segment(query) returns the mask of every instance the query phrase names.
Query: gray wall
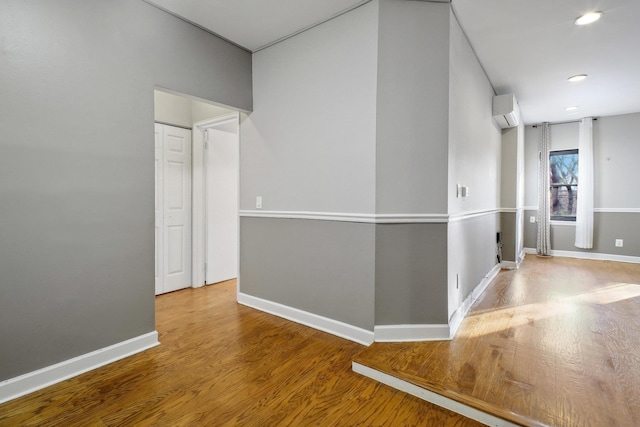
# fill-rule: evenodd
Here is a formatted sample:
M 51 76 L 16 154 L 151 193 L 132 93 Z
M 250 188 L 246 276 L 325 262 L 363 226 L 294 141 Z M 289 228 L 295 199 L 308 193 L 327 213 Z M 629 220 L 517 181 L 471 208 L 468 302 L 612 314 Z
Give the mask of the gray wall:
M 501 175 L 501 189 L 500 194 L 502 208 L 516 208 L 516 200 L 518 184 L 517 168 L 518 150 L 518 127 L 516 127 L 502 130 L 501 151 L 501 167 L 500 171 Z
M 524 134 L 525 128 L 522 122 L 516 127 L 503 130 L 501 144 L 501 192 L 501 209 L 500 230 L 502 234 L 503 247 L 502 252 L 502 260 L 519 263 L 523 252 L 524 214 Z
M 640 169 L 636 164 L 640 154 L 640 145 L 637 140 L 640 133 L 640 113 L 602 117 L 593 122 L 595 190 L 594 248 L 588 251 L 574 247 L 575 235 L 575 228 L 574 224 L 551 224 L 551 250 L 599 253 L 640 257 L 640 195 L 636 192 L 627 190 L 632 183 L 640 182 Z M 526 179 L 525 203 L 528 208 L 525 214 L 525 248 L 535 248 L 537 223 L 529 223 L 530 216 L 535 216 L 537 201 L 537 147 L 540 136 L 540 129 L 527 126 L 525 134 Z M 551 126 L 552 149 L 569 149 L 578 147 L 578 122 Z M 624 239 L 624 247 L 619 248 L 614 245 L 616 239 Z
M 448 239 L 449 253 L 448 260 L 450 279 L 451 283 L 449 297 L 449 317 L 453 314 L 460 304 L 486 276 L 497 263 L 495 237 L 499 224 L 500 218 L 498 213 L 461 220 L 449 223 L 448 232 Z M 458 278 L 459 286 L 456 290 L 456 274 Z
M 516 217 L 516 239 L 515 244 L 516 248 L 516 261 L 519 262 L 524 258 L 524 228 L 525 218 L 524 214 L 525 188 L 525 127 L 522 120 L 518 127 L 517 142 L 517 154 L 516 167 L 517 173 L 516 206 L 517 210 Z
M 450 23 L 449 112 L 448 193 L 448 213 L 452 214 L 500 208 L 500 185 L 501 131 L 492 119 L 492 98 L 495 93 L 491 85 L 453 13 L 449 15 Z M 470 188 L 470 197 L 456 198 L 456 183 Z
M 373 214 L 375 209 L 375 128 L 378 2 L 374 1 L 253 55 L 254 111 L 242 120 L 240 205 L 242 210 L 254 210 L 256 196 L 263 196 L 263 211 L 298 211 Z M 347 222 L 243 217 L 241 221 L 240 292 L 273 301 L 373 331 L 374 321 L 375 225 Z
M 492 98 L 495 93 L 454 15 L 450 12 L 450 47 L 449 102 L 448 209 L 449 214 L 466 214 L 482 211 L 490 212 L 479 217 L 469 217 L 449 223 L 447 251 L 448 271 L 448 316 L 452 316 L 461 303 L 497 263 L 495 238 L 499 225 L 498 215 L 495 211 L 500 208 L 500 170 L 501 132 L 492 118 Z M 456 183 L 470 187 L 470 196 L 463 198 L 456 198 Z M 457 278 L 460 284 L 456 288 Z
M 460 303 L 495 265 L 495 233 L 498 228 L 500 132 L 491 117 L 493 90 L 453 14 L 449 3 L 376 0 L 254 55 L 254 112 L 243 119 L 241 153 L 241 209 L 255 211 L 241 220 L 241 292 L 370 329 L 376 324 L 445 324 Z M 263 196 L 263 209 L 291 217 L 297 211 L 374 214 L 466 214 L 481 210 L 491 211 L 481 217 L 461 220 L 453 224 L 367 224 L 263 218 L 255 207 L 255 196 Z M 470 186 L 473 194 L 464 200 L 453 200 L 456 182 Z M 456 273 L 465 281 L 456 289 Z M 471 260 L 467 255 L 481 253 Z
M 0 380 L 11 378 L 154 330 L 154 181 L 153 92 L 154 84 L 249 111 L 252 107 L 251 55 L 141 1 L 4 1 L 0 3 L 0 90 L 3 100 L 0 104 L 0 273 Z
M 377 213 L 443 213 L 464 215 L 478 211 L 499 209 L 499 172 L 501 132 L 492 119 L 492 98 L 494 91 L 448 3 L 380 1 L 376 181 Z M 446 323 L 462 301 L 495 265 L 495 234 L 499 226 L 496 212 L 478 218 L 465 219 L 448 224 L 429 224 L 379 225 L 376 229 L 376 324 Z M 471 196 L 464 198 L 456 198 L 456 184 L 470 186 Z M 464 281 L 456 287 L 456 275 Z
M 375 1 L 252 55 L 255 109 L 242 124 L 240 209 L 255 209 L 255 196 L 263 196 L 263 210 L 365 213 L 373 213 L 375 208 L 375 132 L 377 28 L 378 9 Z
M 374 289 L 375 225 L 344 222 L 263 218 L 242 218 L 240 224 L 241 291 L 246 294 L 272 301 L 372 331 L 374 323 Z
M 378 60 L 376 152 L 376 213 L 445 213 L 447 209 L 448 108 L 449 96 L 448 88 L 449 68 L 449 4 L 439 3 L 409 2 L 402 0 L 382 0 L 380 4 L 380 10 Z
M 634 212 L 595 212 L 594 217 L 594 237 L 592 249 L 582 249 L 574 246 L 575 238 L 575 226 L 571 224 L 556 224 L 551 226 L 551 246 L 552 250 L 605 254 L 640 257 L 640 213 Z M 537 231 L 536 224 L 528 223 L 528 217 L 536 215 L 536 211 L 529 210 L 525 211 L 525 248 L 536 248 L 536 235 Z M 615 247 L 615 239 L 623 239 L 624 247 Z
M 516 212 L 500 212 L 500 227 L 499 229 L 502 234 L 503 247 L 502 248 L 502 261 L 516 262 L 517 253 L 516 250 L 517 216 Z
M 375 299 L 375 320 L 377 325 L 420 324 L 444 324 L 448 322 L 446 285 L 447 277 L 447 224 L 381 224 L 376 226 L 375 247 L 376 262 L 375 269 L 376 278 Z
M 613 208 L 640 209 L 640 193 L 631 189 L 634 184 L 640 182 L 640 168 L 637 163 L 640 158 L 640 113 L 603 117 L 594 122 L 593 132 L 595 165 L 595 185 L 596 189 L 595 206 L 601 208 Z
M 376 210 L 377 214 L 447 213 L 447 170 L 449 102 L 449 4 L 384 0 L 380 1 L 378 62 L 376 152 Z M 396 224 L 376 226 L 376 324 L 447 324 L 446 224 Z

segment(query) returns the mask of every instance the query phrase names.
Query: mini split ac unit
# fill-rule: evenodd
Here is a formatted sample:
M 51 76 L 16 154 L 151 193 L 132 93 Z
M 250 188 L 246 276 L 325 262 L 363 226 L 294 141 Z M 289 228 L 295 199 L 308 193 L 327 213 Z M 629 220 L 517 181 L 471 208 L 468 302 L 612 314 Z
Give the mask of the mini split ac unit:
M 514 94 L 506 94 L 504 95 L 498 95 L 493 97 L 493 117 L 496 122 L 502 129 L 514 127 L 518 125 L 520 121 L 520 111 Z

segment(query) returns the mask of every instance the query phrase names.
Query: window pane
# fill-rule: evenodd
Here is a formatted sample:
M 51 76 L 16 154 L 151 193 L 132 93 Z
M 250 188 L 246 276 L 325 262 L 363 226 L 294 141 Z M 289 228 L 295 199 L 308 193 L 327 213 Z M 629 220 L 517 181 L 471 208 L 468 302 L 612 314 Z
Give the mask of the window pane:
M 552 219 L 574 219 L 576 215 L 578 190 L 577 186 L 559 186 L 551 188 L 551 215 Z M 556 218 L 558 217 L 574 217 L 572 218 Z
M 578 150 L 565 150 L 565 151 L 550 152 L 550 164 L 551 186 L 550 190 L 551 206 L 551 219 L 568 220 L 575 220 L 577 206 L 578 184 Z
M 578 185 L 578 156 L 577 151 L 573 153 L 574 149 L 569 154 L 562 154 L 566 152 L 559 152 L 551 153 L 550 157 L 551 177 L 551 184 L 563 184 Z

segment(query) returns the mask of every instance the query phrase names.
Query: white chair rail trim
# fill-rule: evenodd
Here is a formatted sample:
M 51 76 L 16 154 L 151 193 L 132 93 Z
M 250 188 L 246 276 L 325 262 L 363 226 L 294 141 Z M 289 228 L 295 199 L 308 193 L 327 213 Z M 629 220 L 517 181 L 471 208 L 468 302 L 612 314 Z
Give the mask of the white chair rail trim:
M 379 214 L 357 213 L 323 212 L 301 211 L 278 211 L 256 210 L 239 210 L 239 217 L 260 218 L 268 218 L 291 219 L 314 220 L 367 223 L 373 224 L 447 223 L 461 221 L 476 217 L 498 213 L 500 209 L 471 211 L 452 214 L 441 213 L 431 214 Z

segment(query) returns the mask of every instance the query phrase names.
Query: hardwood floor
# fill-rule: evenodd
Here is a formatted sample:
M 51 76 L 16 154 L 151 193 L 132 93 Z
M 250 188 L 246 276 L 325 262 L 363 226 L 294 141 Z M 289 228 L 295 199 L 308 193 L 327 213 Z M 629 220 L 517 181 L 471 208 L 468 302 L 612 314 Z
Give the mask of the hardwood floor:
M 162 345 L 7 403 L 0 405 L 0 426 L 224 426 L 228 425 L 259 426 L 314 425 L 341 426 L 479 426 L 476 422 L 351 372 L 351 360 L 366 347 L 236 304 L 235 281 L 198 289 L 188 289 L 156 297 L 156 323 Z
M 640 264 L 528 256 L 519 270 L 501 272 L 462 323 L 455 338 L 450 341 L 414 343 L 375 343 L 357 356 L 355 362 L 521 425 L 584 426 L 640 426 Z
M 235 281 L 163 295 L 156 298 L 156 321 L 162 345 L 0 406 L 0 426 L 104 426 L 155 425 L 165 426 L 235 425 L 262 426 L 285 425 L 375 425 L 478 426 L 478 423 L 351 372 L 351 360 L 518 424 L 565 426 L 640 426 L 640 265 L 635 264 L 528 256 L 519 271 L 502 271 L 464 321 L 453 341 L 414 343 L 375 343 L 369 348 L 236 304 Z

